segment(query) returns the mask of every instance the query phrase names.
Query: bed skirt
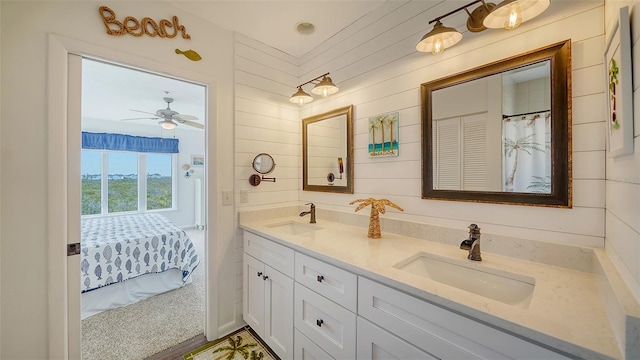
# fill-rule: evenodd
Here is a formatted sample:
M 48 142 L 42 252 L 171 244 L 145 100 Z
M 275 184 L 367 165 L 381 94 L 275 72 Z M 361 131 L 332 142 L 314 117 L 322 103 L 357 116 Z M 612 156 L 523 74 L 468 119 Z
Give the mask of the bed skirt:
M 155 295 L 179 288 L 187 284 L 191 283 L 193 277 L 189 277 L 187 281 L 183 282 L 182 270 L 173 268 L 160 273 L 151 273 L 143 275 L 118 283 L 113 284 L 90 291 L 81 294 L 81 319 L 85 319 L 100 312 L 110 309 L 126 306 L 151 297 Z

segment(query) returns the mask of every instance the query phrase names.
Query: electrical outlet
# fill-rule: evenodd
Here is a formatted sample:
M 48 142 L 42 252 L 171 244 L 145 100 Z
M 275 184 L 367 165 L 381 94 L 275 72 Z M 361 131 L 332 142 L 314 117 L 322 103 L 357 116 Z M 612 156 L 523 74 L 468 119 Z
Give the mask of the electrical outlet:
M 223 206 L 227 206 L 232 205 L 233 201 L 233 192 L 228 190 L 224 191 L 222 191 L 222 198 Z
M 240 190 L 240 203 L 247 203 L 249 202 L 248 195 L 248 190 Z

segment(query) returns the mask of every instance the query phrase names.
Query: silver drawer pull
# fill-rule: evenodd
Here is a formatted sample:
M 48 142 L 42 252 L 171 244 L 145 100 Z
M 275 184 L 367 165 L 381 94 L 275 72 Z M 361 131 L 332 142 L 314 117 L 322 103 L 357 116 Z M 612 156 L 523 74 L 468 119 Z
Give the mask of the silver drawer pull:
M 319 327 L 321 327 L 324 322 L 322 319 L 318 319 L 317 321 L 316 319 L 316 325 Z
M 322 275 L 318 275 L 317 277 L 317 281 L 320 282 L 322 282 L 324 280 L 324 276 Z

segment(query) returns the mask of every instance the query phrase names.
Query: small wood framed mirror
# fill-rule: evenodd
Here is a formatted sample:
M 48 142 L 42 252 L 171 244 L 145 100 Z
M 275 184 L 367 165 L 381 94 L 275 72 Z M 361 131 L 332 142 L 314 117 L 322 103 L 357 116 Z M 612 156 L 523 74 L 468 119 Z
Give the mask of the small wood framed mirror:
M 353 194 L 353 163 L 353 104 L 321 114 L 303 119 L 302 137 L 303 147 L 303 190 Z

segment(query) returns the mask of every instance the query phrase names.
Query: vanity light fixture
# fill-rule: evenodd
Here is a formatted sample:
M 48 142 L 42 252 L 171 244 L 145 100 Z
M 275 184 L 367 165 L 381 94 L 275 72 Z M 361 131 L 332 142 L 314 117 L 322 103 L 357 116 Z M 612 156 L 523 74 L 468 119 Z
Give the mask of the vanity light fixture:
M 537 16 L 549 7 L 550 3 L 550 0 L 504 0 L 495 7 L 491 13 L 484 18 L 483 25 L 488 28 L 499 28 L 503 27 L 508 30 L 517 28 L 521 23 L 529 20 Z
M 550 0 L 504 0 L 498 5 L 480 0 L 476 0 L 467 4 L 434 19 L 429 22 L 429 24 L 435 23 L 434 27 L 431 31 L 424 35 L 420 41 L 416 46 L 416 50 L 422 52 L 430 52 L 436 55 L 441 53 L 446 49 L 456 44 L 461 40 L 463 35 L 454 28 L 444 26 L 440 20 L 463 10 L 469 15 L 466 24 L 468 30 L 472 32 L 481 32 L 488 28 L 499 28 L 514 29 L 523 22 L 531 19 L 543 12 L 549 6 Z M 482 4 L 469 13 L 468 8 L 481 2 Z
M 303 86 L 309 84 L 313 84 L 316 86 L 310 91 L 314 94 L 324 97 L 337 93 L 339 90 L 337 86 L 333 83 L 331 78 L 328 75 L 331 73 L 326 73 L 311 80 L 297 86 L 297 92 L 292 95 L 289 102 L 296 103 L 301 106 L 313 101 L 313 97 L 307 93 L 302 89 Z

